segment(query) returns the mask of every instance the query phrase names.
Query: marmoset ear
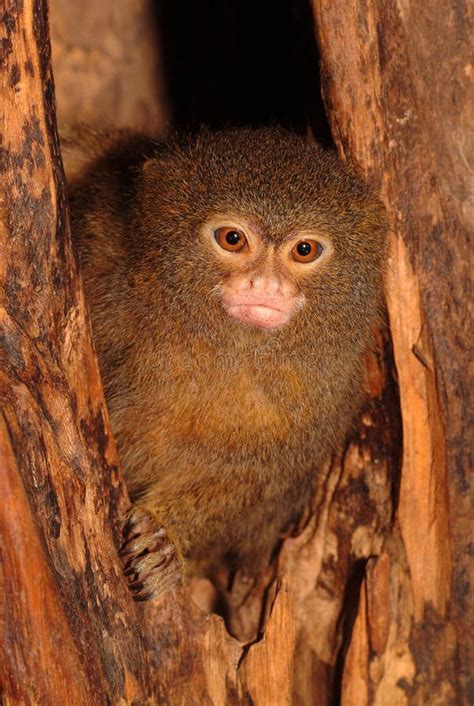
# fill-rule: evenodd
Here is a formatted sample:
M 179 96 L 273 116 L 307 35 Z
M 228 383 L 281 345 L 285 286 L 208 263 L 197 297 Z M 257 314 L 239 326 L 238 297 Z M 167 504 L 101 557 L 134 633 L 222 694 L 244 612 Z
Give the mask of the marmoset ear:
M 150 201 L 150 206 L 158 207 L 164 198 L 167 202 L 167 195 L 171 193 L 174 189 L 173 168 L 173 160 L 165 155 L 160 155 L 145 160 L 140 167 L 141 193 L 146 195 Z
M 60 132 L 60 142 L 62 159 L 66 177 L 69 184 L 79 180 L 85 176 L 98 152 L 103 150 L 104 146 L 101 133 L 86 125 L 79 124 L 64 126 Z
M 142 171 L 147 174 L 153 173 L 154 169 L 155 171 L 157 167 L 157 159 L 155 158 L 150 158 L 145 161 L 142 166 Z

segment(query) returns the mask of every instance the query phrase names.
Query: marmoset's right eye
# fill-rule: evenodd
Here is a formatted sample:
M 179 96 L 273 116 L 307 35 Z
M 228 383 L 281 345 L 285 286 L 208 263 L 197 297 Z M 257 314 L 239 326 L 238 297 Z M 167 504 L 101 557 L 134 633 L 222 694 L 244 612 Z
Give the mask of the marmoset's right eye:
M 214 232 L 214 236 L 220 247 L 229 252 L 239 252 L 247 246 L 247 238 L 242 232 L 230 227 L 221 227 Z

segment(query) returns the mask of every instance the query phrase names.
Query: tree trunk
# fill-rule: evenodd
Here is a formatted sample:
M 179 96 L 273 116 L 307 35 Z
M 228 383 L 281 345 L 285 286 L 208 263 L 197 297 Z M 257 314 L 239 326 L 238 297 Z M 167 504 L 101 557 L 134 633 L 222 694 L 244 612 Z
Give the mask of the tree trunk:
M 474 104 L 472 86 L 473 27 L 467 4 L 452 2 L 428 5 L 420 0 L 402 3 L 313 0 L 323 71 L 323 91 L 333 134 L 341 155 L 352 162 L 378 189 L 388 208 L 393 236 L 387 282 L 387 298 L 398 380 L 403 424 L 403 462 L 394 528 L 379 558 L 366 574 L 353 637 L 344 671 L 343 704 L 467 704 L 474 663 L 474 609 L 472 547 L 472 490 L 468 476 L 469 360 L 469 235 L 473 222 L 472 180 L 469 165 L 473 145 L 471 127 Z M 384 638 L 379 633 L 379 624 L 384 624 Z
M 339 457 L 320 473 L 321 482 L 301 532 L 286 540 L 276 565 L 252 592 L 237 580 L 228 595 L 228 625 L 240 639 L 230 636 L 221 618 L 202 609 L 212 587 L 201 581 L 144 604 L 135 604 L 129 595 L 117 556 L 121 524 L 128 504 L 103 399 L 76 260 L 71 247 L 63 176 L 57 141 L 45 0 L 5 0 L 2 52 L 2 208 L 0 218 L 1 364 L 0 466 L 3 500 L 0 506 L 2 685 L 5 705 L 169 704 L 173 706 L 281 706 L 466 704 L 473 629 L 472 597 L 468 593 L 468 481 L 462 453 L 467 441 L 463 412 L 467 397 L 467 348 L 461 324 L 467 308 L 463 298 L 467 262 L 466 233 L 470 216 L 461 139 L 467 127 L 468 34 L 459 4 L 449 12 L 416 4 L 404 8 L 314 0 L 328 114 L 338 147 L 380 190 L 392 217 L 393 243 L 388 279 L 388 303 L 402 413 L 404 464 L 400 464 L 401 424 L 389 333 L 380 335 L 376 352 L 367 354 L 367 402 Z M 443 36 L 443 57 L 435 40 Z

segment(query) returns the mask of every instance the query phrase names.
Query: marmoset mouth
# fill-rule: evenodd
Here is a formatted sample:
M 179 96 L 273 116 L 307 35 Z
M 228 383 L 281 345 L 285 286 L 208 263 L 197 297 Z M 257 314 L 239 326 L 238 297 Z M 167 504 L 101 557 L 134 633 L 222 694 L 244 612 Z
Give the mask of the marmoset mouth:
M 279 309 L 262 302 L 231 304 L 225 301 L 223 303 L 225 311 L 234 318 L 244 323 L 264 328 L 276 328 L 281 326 L 288 322 L 294 309 L 286 310 Z

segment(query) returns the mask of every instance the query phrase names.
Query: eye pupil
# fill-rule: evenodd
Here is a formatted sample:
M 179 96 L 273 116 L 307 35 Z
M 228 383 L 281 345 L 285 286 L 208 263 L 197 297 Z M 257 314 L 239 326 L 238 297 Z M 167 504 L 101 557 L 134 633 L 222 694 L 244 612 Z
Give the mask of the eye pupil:
M 225 239 L 226 241 L 229 245 L 234 246 L 238 244 L 240 240 L 241 236 L 240 235 L 237 231 L 230 231 L 226 234 Z
M 293 246 L 291 253 L 292 256 L 295 261 L 301 263 L 310 263 L 315 261 L 321 255 L 323 248 L 319 242 L 314 240 L 301 240 Z
M 302 257 L 306 257 L 310 254 L 312 250 L 312 245 L 308 242 L 303 241 L 299 243 L 298 244 L 296 249 L 298 254 Z
M 247 239 L 244 233 L 232 227 L 222 227 L 213 232 L 216 241 L 221 248 L 229 252 L 237 253 L 246 249 L 247 245 Z

